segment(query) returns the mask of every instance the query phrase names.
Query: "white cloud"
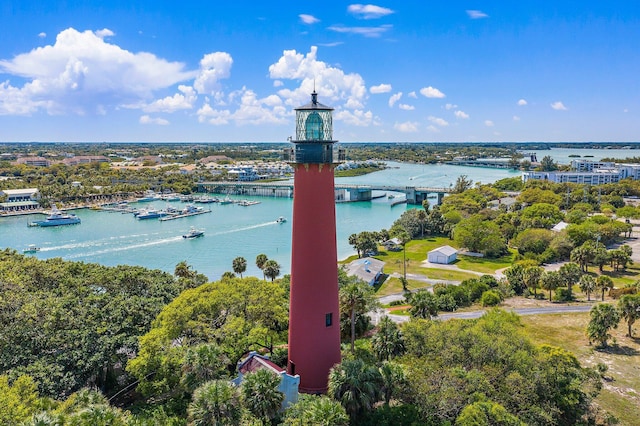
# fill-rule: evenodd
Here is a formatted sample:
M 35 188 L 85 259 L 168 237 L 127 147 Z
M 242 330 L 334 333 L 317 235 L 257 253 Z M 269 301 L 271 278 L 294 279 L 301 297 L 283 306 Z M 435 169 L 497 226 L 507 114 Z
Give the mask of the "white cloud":
M 413 91 L 408 93 L 408 96 L 412 98 L 417 99 L 418 97 L 415 91 Z
M 375 94 L 387 93 L 391 91 L 393 87 L 389 84 L 381 84 L 377 86 L 371 86 L 369 90 L 370 90 L 370 93 Z
M 445 120 L 441 118 L 432 116 L 429 116 L 427 119 L 431 122 L 441 127 L 444 127 L 449 125 L 449 123 Z
M 353 4 L 348 6 L 347 11 L 352 14 L 358 18 L 363 19 L 374 19 L 382 17 L 394 13 L 392 9 L 387 8 L 369 4 L 368 5 L 358 4 Z
M 165 119 L 159 118 L 153 118 L 148 115 L 144 115 L 140 117 L 139 122 L 142 124 L 149 124 L 164 125 L 168 125 L 169 121 Z
M 441 131 L 437 127 L 433 125 L 429 125 L 427 128 L 428 131 L 435 133 L 439 133 Z
M 408 122 L 400 123 L 395 123 L 394 125 L 394 129 L 401 132 L 406 133 L 413 133 L 418 131 L 418 123 L 416 122 L 406 121 Z
M 96 36 L 102 39 L 103 39 L 106 37 L 111 37 L 115 35 L 116 34 L 112 31 L 106 28 L 105 28 L 101 30 L 97 30 L 95 33 Z
M 317 18 L 311 15 L 305 14 L 300 14 L 298 15 L 301 21 L 306 24 L 313 24 L 321 21 Z
M 338 42 L 324 43 L 318 43 L 318 45 L 325 47 L 335 47 L 344 44 L 344 42 L 340 41 L 336 41 Z
M 284 83 L 282 81 L 278 80 L 274 80 L 273 85 L 275 87 L 280 87 L 284 85 Z
M 557 110 L 567 110 L 568 108 L 560 101 L 556 101 L 550 105 L 552 109 Z
M 454 104 L 448 103 L 446 103 L 444 108 L 447 110 L 449 110 L 454 109 L 458 107 L 459 106 Z
M 230 76 L 230 72 L 233 61 L 232 57 L 227 52 L 215 52 L 204 55 L 200 62 L 200 69 L 193 85 L 196 90 L 199 94 L 212 94 L 220 89 L 219 80 L 227 78 Z
M 244 87 L 241 90 L 230 93 L 227 97 L 225 104 L 236 107 L 235 112 L 228 108 L 219 110 L 212 107 L 208 100 L 197 112 L 199 122 L 221 125 L 233 122 L 237 125 L 242 125 L 251 124 L 255 125 L 262 124 L 286 124 L 291 113 L 290 109 L 285 107 L 281 98 L 276 95 L 270 95 L 264 98 L 258 98 L 255 92 Z
M 351 125 L 362 126 L 367 126 L 373 124 L 373 113 L 370 111 L 357 110 L 351 111 L 342 109 L 334 113 L 334 119 L 344 122 Z
M 454 113 L 455 117 L 461 119 L 468 119 L 469 117 L 469 115 L 464 112 L 460 110 L 456 110 Z
M 362 35 L 366 37 L 373 38 L 379 37 L 384 33 L 391 29 L 393 26 L 389 24 L 373 27 L 348 27 L 340 25 L 333 25 L 328 27 L 329 30 L 340 33 L 344 33 Z
M 44 32 L 40 32 L 38 35 L 39 38 L 45 38 L 47 34 Z
M 415 110 L 415 107 L 411 105 L 405 104 L 399 104 L 398 107 L 399 109 L 406 110 Z
M 476 19 L 487 18 L 488 16 L 487 14 L 479 10 L 466 10 L 467 15 L 472 19 Z
M 312 46 L 309 53 L 304 55 L 293 50 L 286 50 L 278 61 L 269 67 L 270 77 L 274 79 L 287 79 L 300 81 L 299 87 L 295 89 L 282 89 L 278 91 L 278 95 L 285 100 L 286 105 L 297 106 L 307 103 L 310 98 L 310 94 L 315 88 L 319 95 L 319 102 L 336 107 L 341 106 L 334 104 L 342 102 L 344 107 L 362 109 L 367 95 L 367 90 L 362 77 L 356 73 L 346 73 L 341 69 L 333 67 L 322 61 L 317 60 L 317 46 Z
M 515 115 L 513 117 L 513 121 L 520 121 L 521 119 L 519 116 Z
M 389 97 L 388 103 L 389 107 L 393 107 L 396 102 L 401 99 L 401 98 L 403 94 L 402 92 L 399 92 Z
M 486 124 L 484 125 L 488 127 L 492 127 L 494 126 L 494 122 L 490 120 L 485 120 L 484 124 Z
M 197 98 L 197 96 L 194 90 L 191 86 L 179 85 L 178 90 L 182 93 L 177 93 L 172 96 L 157 100 L 143 108 L 145 112 L 160 112 L 171 113 L 180 110 L 193 108 L 193 106 Z
M 424 96 L 428 98 L 444 98 L 445 96 L 446 95 L 436 88 L 429 86 L 430 87 L 425 87 L 421 89 L 420 88 L 420 93 Z
M 519 101 L 518 99 L 517 105 L 520 106 L 524 106 L 528 104 L 528 102 L 524 99 L 520 99 Z
M 146 100 L 152 98 L 153 92 L 193 78 L 196 73 L 184 70 L 184 64 L 177 62 L 169 62 L 147 52 L 132 53 L 102 39 L 113 32 L 106 29 L 97 32 L 87 31 L 81 32 L 70 28 L 58 33 L 54 44 L 36 48 L 29 52 L 17 55 L 12 60 L 0 60 L 0 72 L 24 78 L 28 81 L 21 87 L 13 87 L 8 81 L 0 86 L 0 114 L 27 114 L 43 110 L 50 114 L 83 114 L 107 110 L 128 104 L 144 105 Z M 15 105 L 14 102 L 22 102 L 25 106 Z

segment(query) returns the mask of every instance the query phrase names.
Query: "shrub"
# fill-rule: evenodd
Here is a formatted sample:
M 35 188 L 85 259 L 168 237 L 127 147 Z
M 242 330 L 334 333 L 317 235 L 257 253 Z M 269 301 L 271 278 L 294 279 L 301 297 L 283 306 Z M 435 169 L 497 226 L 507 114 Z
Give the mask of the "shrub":
M 553 301 L 564 302 L 569 301 L 573 298 L 571 294 L 567 288 L 557 288 L 553 297 Z
M 486 290 L 482 295 L 480 299 L 481 305 L 484 306 L 494 306 L 498 305 L 501 301 L 501 297 L 499 293 L 494 290 Z

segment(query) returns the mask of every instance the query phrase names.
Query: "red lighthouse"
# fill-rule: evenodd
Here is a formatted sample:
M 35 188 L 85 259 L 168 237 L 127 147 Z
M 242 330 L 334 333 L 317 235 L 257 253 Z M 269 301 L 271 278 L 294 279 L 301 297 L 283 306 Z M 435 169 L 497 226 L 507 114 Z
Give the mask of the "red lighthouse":
M 322 393 L 327 391 L 328 373 L 332 366 L 341 361 L 340 346 L 340 327 L 338 289 L 334 176 L 334 167 L 341 159 L 342 151 L 333 146 L 337 141 L 332 139 L 332 108 L 318 102 L 315 90 L 310 103 L 296 109 L 296 135 L 293 148 L 290 152 L 290 161 L 295 170 L 294 181 L 292 240 L 288 374 L 300 375 L 300 391 L 308 393 Z

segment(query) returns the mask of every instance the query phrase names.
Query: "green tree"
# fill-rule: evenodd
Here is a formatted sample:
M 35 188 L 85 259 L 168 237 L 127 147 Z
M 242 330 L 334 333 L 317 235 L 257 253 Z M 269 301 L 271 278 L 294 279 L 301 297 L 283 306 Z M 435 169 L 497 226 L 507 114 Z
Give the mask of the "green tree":
M 524 426 L 526 425 L 515 416 L 511 414 L 500 404 L 489 401 L 483 402 L 475 402 L 465 407 L 456 420 L 455 426 Z
M 572 286 L 577 283 L 582 275 L 582 272 L 579 266 L 575 263 L 570 262 L 561 266 L 559 269 L 560 278 L 563 284 L 567 287 L 568 293 L 568 299 L 571 300 L 572 298 Z
M 479 252 L 488 257 L 496 257 L 506 252 L 506 243 L 499 227 L 496 223 L 484 220 L 482 216 L 478 215 L 474 215 L 458 223 L 454 230 L 454 239 L 460 246 L 468 248 L 471 252 Z
M 267 262 L 265 262 L 263 272 L 266 277 L 270 278 L 272 282 L 276 279 L 279 274 L 280 276 L 280 265 L 274 260 L 267 260 Z
M 366 364 L 362 359 L 355 359 L 353 360 L 345 360 L 331 369 L 329 375 L 329 385 L 328 394 L 333 398 L 341 403 L 353 422 L 357 417 L 366 412 L 371 411 L 375 403 L 380 400 L 381 378 L 380 373 L 376 367 Z
M 585 293 L 587 294 L 588 301 L 590 301 L 590 296 L 593 291 L 595 291 L 596 287 L 596 279 L 593 278 L 593 276 L 585 274 L 580 277 L 579 282 L 580 289 Z
M 28 418 L 38 410 L 38 400 L 39 398 L 36 385 L 31 377 L 24 375 L 20 376 L 11 383 L 6 375 L 0 375 L 0 424 L 5 425 L 17 425 Z
M 614 306 L 607 304 L 595 304 L 590 311 L 590 320 L 587 329 L 587 336 L 590 342 L 596 342 L 603 348 L 608 346 L 608 340 L 612 336 L 608 333 L 612 328 L 616 328 L 620 320 L 620 315 Z
M 542 289 L 549 291 L 549 300 L 551 303 L 552 297 L 552 291 L 556 290 L 562 284 L 562 280 L 558 271 L 545 271 L 540 278 L 540 284 Z
M 244 378 L 241 387 L 241 391 L 243 404 L 253 415 L 267 423 L 271 422 L 278 414 L 284 399 L 284 394 L 278 390 L 281 379 L 279 376 L 266 369 L 261 369 L 255 372 L 247 374 Z
M 285 412 L 282 426 L 288 426 L 311 425 L 318 426 L 349 426 L 349 418 L 343 406 L 337 401 L 323 395 L 322 396 L 301 394 L 298 401 L 289 407 Z
M 630 295 L 632 294 L 626 294 L 621 297 L 618 303 L 618 309 L 622 318 L 627 322 L 628 330 L 628 336 L 633 337 L 632 327 L 636 320 L 640 318 L 640 294 Z
M 196 389 L 188 408 L 188 413 L 191 424 L 195 426 L 216 425 L 235 425 L 239 424 L 242 416 L 242 408 L 238 388 L 226 380 L 213 380 L 205 383 Z
M 237 275 L 238 273 L 242 279 L 242 275 L 246 270 L 247 266 L 247 262 L 245 258 L 241 257 L 237 257 L 233 260 L 232 264 L 233 270 Z
M 406 379 L 404 370 L 401 364 L 397 364 L 386 360 L 379 368 L 382 386 L 382 393 L 384 401 L 387 406 L 389 405 L 393 397 L 405 385 Z
M 195 274 L 190 265 L 188 265 L 186 261 L 180 261 L 176 266 L 174 271 L 174 275 L 181 278 L 192 279 Z
M 182 374 L 180 381 L 181 385 L 188 391 L 192 391 L 204 383 L 227 376 L 228 372 L 227 368 L 231 363 L 228 357 L 216 343 L 206 343 L 188 348 L 184 356 L 181 369 Z
M 608 289 L 612 289 L 614 285 L 613 281 L 609 276 L 603 275 L 599 275 L 596 279 L 595 285 L 597 289 L 601 290 L 601 301 L 604 301 L 604 295 L 606 290 Z
M 532 288 L 534 292 L 534 296 L 538 294 L 536 292 L 539 285 L 539 281 L 541 276 L 544 271 L 543 267 L 535 266 L 530 266 L 525 268 L 522 272 L 522 279 L 525 286 L 530 291 Z
M 582 272 L 587 273 L 588 271 L 588 266 L 589 262 L 593 259 L 594 253 L 590 246 L 586 243 L 581 246 L 573 249 L 570 256 L 571 261 L 577 263 L 580 267 Z
M 457 194 L 462 193 L 471 188 L 473 184 L 473 182 L 470 178 L 469 180 L 467 175 L 459 175 L 452 189 L 452 192 Z
M 438 301 L 435 295 L 427 290 L 421 289 L 410 295 L 409 302 L 411 305 L 409 312 L 413 318 L 429 319 L 433 316 L 437 316 L 438 312 Z
M 351 351 L 355 353 L 356 321 L 357 314 L 363 314 L 372 309 L 375 305 L 374 297 L 372 288 L 366 283 L 360 280 L 348 284 L 339 288 L 339 296 L 340 312 L 348 315 L 350 326 L 350 333 Z
M 540 163 L 540 169 L 543 171 L 553 171 L 557 170 L 558 166 L 557 165 L 551 156 L 548 155 L 543 157 Z
M 385 315 L 381 318 L 377 328 L 377 332 L 371 339 L 371 345 L 374 353 L 379 361 L 385 361 L 403 354 L 405 350 L 402 334 L 397 324 L 392 321 L 389 317 Z
M 266 276 L 264 274 L 264 266 L 267 261 L 268 261 L 268 257 L 264 254 L 258 254 L 256 258 L 256 265 L 259 269 L 263 271 L 263 279 L 266 279 Z

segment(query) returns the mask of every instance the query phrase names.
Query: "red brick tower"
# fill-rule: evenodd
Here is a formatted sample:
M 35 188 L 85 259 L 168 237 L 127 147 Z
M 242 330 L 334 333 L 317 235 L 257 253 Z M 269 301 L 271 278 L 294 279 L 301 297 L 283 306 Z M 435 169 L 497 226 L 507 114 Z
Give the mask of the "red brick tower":
M 338 289 L 334 175 L 334 168 L 343 155 L 341 150 L 333 147 L 337 141 L 332 140 L 332 108 L 318 103 L 315 90 L 310 103 L 296 109 L 296 133 L 294 150 L 290 150 L 290 161 L 295 170 L 294 183 L 289 336 L 289 351 L 288 374 L 300 375 L 300 392 L 321 393 L 326 392 L 329 371 L 333 365 L 341 361 L 340 346 L 340 327 Z

